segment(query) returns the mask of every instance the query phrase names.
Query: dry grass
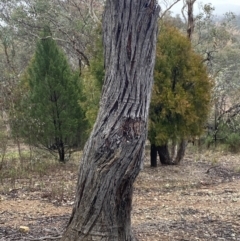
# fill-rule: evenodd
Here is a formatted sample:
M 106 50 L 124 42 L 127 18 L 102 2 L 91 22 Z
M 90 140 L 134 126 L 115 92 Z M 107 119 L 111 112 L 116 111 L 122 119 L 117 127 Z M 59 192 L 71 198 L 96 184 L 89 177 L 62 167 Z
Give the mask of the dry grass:
M 149 167 L 149 161 L 146 160 L 143 170 L 138 177 L 134 186 L 134 193 L 132 217 L 133 229 L 139 241 L 151 241 L 216 240 L 240 240 L 240 217 L 239 213 L 240 197 L 240 162 L 239 155 L 226 153 L 221 150 L 210 151 L 200 150 L 190 147 L 184 161 L 178 166 L 160 166 L 156 168 Z M 0 240 L 23 240 L 27 237 L 40 237 L 48 235 L 54 227 L 60 234 L 64 228 L 69 217 L 74 199 L 80 153 L 76 153 L 70 161 L 63 165 L 45 154 L 37 155 L 38 159 L 30 159 L 26 149 L 24 161 L 20 161 L 14 157 L 12 149 L 12 154 L 8 154 L 3 168 L 0 173 L 0 224 Z M 30 226 L 30 233 L 25 235 L 20 234 L 17 228 L 21 225 Z

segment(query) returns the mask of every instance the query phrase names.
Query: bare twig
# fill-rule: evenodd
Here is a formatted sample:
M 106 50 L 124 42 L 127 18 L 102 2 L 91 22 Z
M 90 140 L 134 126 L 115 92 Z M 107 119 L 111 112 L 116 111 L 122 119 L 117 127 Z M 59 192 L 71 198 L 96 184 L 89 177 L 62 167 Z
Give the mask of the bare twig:
M 24 240 L 34 241 L 48 240 L 46 239 L 50 240 L 55 240 L 60 239 L 63 237 L 61 236 L 56 236 L 58 237 L 50 236 L 43 236 L 45 237 L 35 238 L 27 238 Z
M 101 22 L 96 15 L 93 7 L 93 0 L 91 0 L 89 4 L 89 7 L 90 13 L 93 18 L 97 23 L 101 24 Z
M 180 1 L 181 0 L 177 0 L 169 6 L 161 15 L 160 19 L 162 19 L 165 15 L 174 5 Z
M 186 23 L 187 23 L 187 19 L 184 13 L 184 11 L 187 5 L 185 1 L 184 0 L 184 4 L 181 10 L 183 18 L 184 18 L 185 22 Z

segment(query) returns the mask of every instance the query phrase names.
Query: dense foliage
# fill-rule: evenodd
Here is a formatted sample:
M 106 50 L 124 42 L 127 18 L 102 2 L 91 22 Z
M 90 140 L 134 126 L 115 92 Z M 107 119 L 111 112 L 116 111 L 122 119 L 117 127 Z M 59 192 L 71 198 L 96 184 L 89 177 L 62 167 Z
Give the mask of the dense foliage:
M 35 54 L 24 75 L 20 86 L 21 90 L 25 89 L 22 95 L 15 104 L 14 118 L 12 124 L 13 129 L 17 135 L 23 137 L 25 141 L 37 146 L 47 148 L 52 151 L 56 151 L 59 157 L 59 161 L 64 162 L 66 152 L 69 148 L 82 146 L 85 139 L 85 130 L 87 126 L 84 114 L 80 106 L 79 101 L 81 94 L 81 88 L 79 76 L 71 71 L 64 54 L 59 48 L 54 40 L 53 40 L 49 31 L 45 31 L 42 39 L 38 41 Z
M 0 80 L 0 107 L 8 117 L 10 106 L 19 101 L 23 96 L 27 96 L 28 86 L 27 81 L 24 82 L 22 76 L 35 50 L 36 44 L 45 25 L 49 25 L 53 37 L 66 55 L 71 67 L 78 71 L 81 75 L 82 87 L 81 97 L 79 101 L 80 105 L 84 110 L 86 118 L 90 124 L 86 129 L 88 134 L 95 121 L 98 111 L 104 72 L 103 59 L 103 49 L 101 45 L 101 31 L 99 27 L 104 1 L 94 0 L 91 5 L 86 1 L 77 2 L 76 0 L 63 1 L 57 0 L 50 1 L 44 0 L 24 1 L 10 0 L 0 2 L 0 65 L 1 71 Z M 224 143 L 233 132 L 240 136 L 239 125 L 239 58 L 240 54 L 239 50 L 240 42 L 239 27 L 240 17 L 235 15 L 230 12 L 220 16 L 215 15 L 214 5 L 209 4 L 199 4 L 200 12 L 194 16 L 195 27 L 192 38 L 192 48 L 202 56 L 210 77 L 215 83 L 212 92 L 212 99 L 210 115 L 207 121 L 208 144 Z M 173 16 L 171 11 L 164 12 L 161 21 L 170 23 L 185 35 L 187 26 L 187 22 L 182 15 Z M 175 131 L 172 138 L 179 139 L 179 135 L 190 135 L 178 127 L 182 121 L 193 129 L 195 134 L 201 129 L 194 129 L 192 125 L 175 115 L 170 117 L 171 121 L 178 119 L 178 125 L 174 127 Z M 164 128 L 159 126 L 162 134 L 156 134 L 156 143 L 161 143 L 168 134 L 170 123 L 167 123 Z M 178 114 L 187 113 L 184 109 L 184 98 L 179 103 Z M 174 104 L 175 99 L 169 106 L 173 109 L 177 108 Z M 172 94 L 167 97 L 181 98 L 179 93 L 176 97 Z M 21 89 L 19 89 L 19 81 L 21 77 Z M 193 120 L 197 117 L 191 116 Z M 183 56 L 182 51 L 178 52 Z M 164 33 L 162 29 L 160 34 Z
M 86 101 L 81 102 L 81 104 L 84 109 L 86 113 L 86 117 L 91 127 L 94 125 L 97 115 L 99 107 L 99 103 L 103 84 L 105 71 L 104 70 L 103 48 L 102 41 L 102 34 L 101 27 L 97 27 L 99 28 L 95 31 L 95 38 L 92 44 L 93 46 L 91 50 L 88 51 L 95 57 L 90 60 L 90 66 L 89 66 L 83 70 L 82 74 L 83 78 L 83 89 L 85 100 Z
M 152 97 L 150 112 L 149 137 L 151 143 L 159 146 L 167 144 L 170 140 L 177 141 L 201 134 L 203 127 L 208 115 L 211 93 L 211 89 L 212 83 L 208 76 L 207 71 L 203 63 L 203 59 L 199 55 L 194 52 L 188 39 L 184 36 L 175 28 L 165 24 L 161 29 L 158 39 L 156 60 L 155 73 L 154 77 L 155 81 Z

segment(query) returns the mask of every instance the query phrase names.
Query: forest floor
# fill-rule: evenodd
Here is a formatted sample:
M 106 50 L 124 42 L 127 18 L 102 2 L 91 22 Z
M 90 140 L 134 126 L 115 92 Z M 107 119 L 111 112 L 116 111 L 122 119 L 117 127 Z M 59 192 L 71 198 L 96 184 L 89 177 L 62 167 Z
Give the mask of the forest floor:
M 219 151 L 215 152 L 209 151 L 200 152 L 192 149 L 188 152 L 183 162 L 176 166 L 160 166 L 151 169 L 147 160 L 135 183 L 132 216 L 132 224 L 135 235 L 139 241 L 191 241 L 195 240 L 220 241 L 240 240 L 240 155 L 229 154 Z M 52 164 L 44 169 L 44 165 L 39 167 L 40 172 L 26 174 L 21 178 L 14 177 L 4 178 L 3 172 L 0 180 L 0 241 L 27 240 L 55 240 L 59 239 L 69 219 L 74 199 L 74 193 L 77 177 L 78 163 L 70 160 L 66 165 Z M 29 230 L 21 230 L 19 226 L 27 226 Z

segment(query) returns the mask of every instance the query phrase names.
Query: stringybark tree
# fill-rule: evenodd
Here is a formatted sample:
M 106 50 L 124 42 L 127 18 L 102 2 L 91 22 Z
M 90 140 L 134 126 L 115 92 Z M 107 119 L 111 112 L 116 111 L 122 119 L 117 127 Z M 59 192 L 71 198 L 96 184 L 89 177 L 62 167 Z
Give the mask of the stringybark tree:
M 85 147 L 80 167 L 75 203 L 66 231 L 63 236 L 62 241 L 77 241 L 108 240 L 115 241 L 134 240 L 131 230 L 131 211 L 133 183 L 140 170 L 143 159 L 144 149 L 147 131 L 147 122 L 154 67 L 157 24 L 159 13 L 159 8 L 156 0 L 107 0 L 103 20 L 103 26 L 105 57 L 105 78 L 99 113 L 91 135 Z

